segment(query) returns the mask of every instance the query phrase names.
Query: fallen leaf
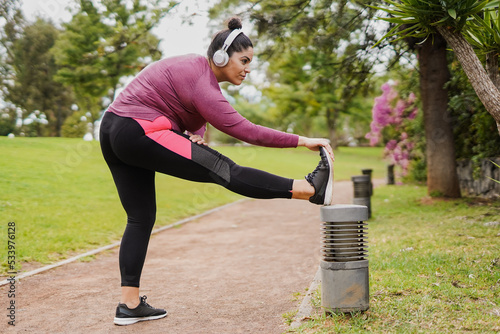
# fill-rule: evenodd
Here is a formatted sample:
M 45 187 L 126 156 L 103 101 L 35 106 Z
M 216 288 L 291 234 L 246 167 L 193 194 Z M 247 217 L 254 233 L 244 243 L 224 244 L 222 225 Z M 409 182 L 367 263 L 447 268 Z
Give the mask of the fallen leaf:
M 469 288 L 472 286 L 468 285 L 464 285 L 462 284 L 458 281 L 454 281 L 453 280 L 452 285 L 458 288 Z

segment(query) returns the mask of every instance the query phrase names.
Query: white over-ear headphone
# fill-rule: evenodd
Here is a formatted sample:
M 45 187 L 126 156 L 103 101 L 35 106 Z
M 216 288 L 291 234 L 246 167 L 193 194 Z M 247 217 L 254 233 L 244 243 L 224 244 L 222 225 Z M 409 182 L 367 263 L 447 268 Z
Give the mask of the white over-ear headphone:
M 213 61 L 216 66 L 220 67 L 224 67 L 229 61 L 229 56 L 227 53 L 227 51 L 230 46 L 234 40 L 242 31 L 241 29 L 234 29 L 229 35 L 226 39 L 223 45 L 222 49 L 219 50 L 214 53 L 213 57 Z

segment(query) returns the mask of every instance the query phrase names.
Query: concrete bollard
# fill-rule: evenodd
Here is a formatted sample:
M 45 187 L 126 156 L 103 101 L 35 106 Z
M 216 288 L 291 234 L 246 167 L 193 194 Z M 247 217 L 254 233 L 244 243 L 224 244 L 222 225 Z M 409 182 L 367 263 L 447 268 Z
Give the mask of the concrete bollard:
M 365 222 L 368 218 L 368 210 L 366 206 L 354 205 L 334 205 L 321 207 L 321 218 L 323 222 L 323 247 L 322 252 L 323 258 L 320 263 L 321 279 L 321 306 L 327 313 L 340 312 L 366 311 L 369 307 L 369 278 L 366 241 L 367 235 Z
M 361 175 L 359 176 L 353 176 L 351 177 L 354 187 L 354 191 L 353 204 L 366 206 L 368 209 L 368 218 L 371 218 L 371 190 L 370 177 L 367 175 Z

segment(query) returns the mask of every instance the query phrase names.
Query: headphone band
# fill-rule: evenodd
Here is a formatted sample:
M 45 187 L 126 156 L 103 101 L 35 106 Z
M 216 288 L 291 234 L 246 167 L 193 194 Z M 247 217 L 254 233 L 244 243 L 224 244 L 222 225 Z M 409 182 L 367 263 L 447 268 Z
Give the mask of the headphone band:
M 226 53 L 228 49 L 237 36 L 241 33 L 242 33 L 242 29 L 234 29 L 229 35 L 226 39 L 222 48 L 222 50 L 226 51 Z

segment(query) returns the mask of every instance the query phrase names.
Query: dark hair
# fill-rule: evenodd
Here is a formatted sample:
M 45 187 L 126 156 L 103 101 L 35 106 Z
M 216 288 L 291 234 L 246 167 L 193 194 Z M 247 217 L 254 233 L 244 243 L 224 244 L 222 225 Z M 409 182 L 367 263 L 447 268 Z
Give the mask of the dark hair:
M 242 29 L 242 24 L 241 19 L 237 17 L 232 17 L 228 22 L 228 29 L 221 30 L 215 35 L 207 51 L 207 56 L 211 62 L 213 57 L 216 51 L 220 50 L 223 46 L 226 39 L 229 35 L 234 29 Z M 245 50 L 252 46 L 253 49 L 253 45 L 251 41 L 244 33 L 240 33 L 232 43 L 227 52 L 230 58 L 234 52 L 240 52 Z

